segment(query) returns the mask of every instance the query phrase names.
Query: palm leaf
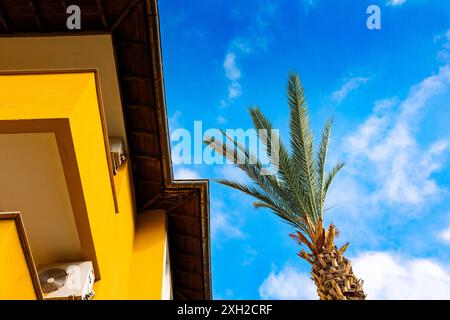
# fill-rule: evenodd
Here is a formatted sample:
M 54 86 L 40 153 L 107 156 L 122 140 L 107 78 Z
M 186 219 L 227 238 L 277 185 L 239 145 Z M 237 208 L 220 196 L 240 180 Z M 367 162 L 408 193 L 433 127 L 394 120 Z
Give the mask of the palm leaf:
M 244 171 L 253 183 L 249 185 L 224 179 L 215 181 L 244 193 L 258 200 L 254 204 L 255 208 L 267 208 L 290 225 L 297 229 L 298 233 L 297 240 L 305 245 L 313 252 L 320 251 L 325 246 L 333 246 L 334 239 L 338 231 L 331 225 L 326 232 L 323 227 L 324 202 L 329 188 L 334 178 L 344 165 L 340 163 L 326 173 L 326 161 L 332 124 L 331 120 L 326 122 L 316 156 L 314 153 L 314 147 L 313 134 L 310 128 L 308 113 L 303 90 L 297 74 L 290 74 L 288 81 L 288 102 L 290 109 L 290 154 L 278 135 L 274 136 L 272 124 L 263 114 L 258 107 L 250 108 L 250 115 L 260 141 L 268 158 L 278 156 L 275 175 L 266 175 L 262 174 L 264 167 L 255 155 L 237 141 L 221 130 L 226 142 L 206 138 L 205 143 L 219 154 L 235 163 L 237 167 Z M 308 260 L 308 255 L 304 250 L 299 255 Z M 274 143 L 279 144 L 276 149 Z M 228 148 L 231 142 L 232 149 Z M 341 250 L 346 250 L 345 245 Z
M 311 218 L 308 214 L 309 201 L 304 189 L 298 186 L 298 181 L 294 172 L 292 162 L 286 148 L 278 136 L 277 141 L 279 147 L 278 154 L 278 160 L 277 175 L 282 184 L 283 190 L 282 194 L 284 195 L 286 201 L 295 203 L 295 206 L 299 215 L 305 215 L 305 218 L 311 220 Z M 266 132 L 267 137 L 260 137 L 260 141 L 265 144 L 268 157 L 272 156 L 272 131 L 273 127 L 257 107 L 250 109 L 250 112 L 255 128 L 260 136 L 260 132 Z
M 322 134 L 322 138 L 317 153 L 316 165 L 317 185 L 317 192 L 318 210 L 320 217 L 323 217 L 323 209 L 325 197 L 324 198 L 324 193 L 326 162 L 327 153 L 328 149 L 328 145 L 332 124 L 332 120 L 328 120 L 326 124 Z
M 308 197 L 309 206 L 308 207 L 312 219 L 315 223 L 319 217 L 316 204 L 315 195 L 316 189 L 314 175 L 313 136 L 309 126 L 309 119 L 303 89 L 298 76 L 295 74 L 290 74 L 288 82 L 288 102 L 290 109 L 290 124 L 291 136 L 290 134 L 293 165 L 297 174 L 298 183 L 294 187 L 304 189 Z
M 345 165 L 345 163 L 341 162 L 342 163 L 338 163 L 335 167 L 334 166 L 328 174 L 324 185 L 324 192 L 323 197 L 325 197 L 328 191 L 330 185 L 336 175 Z

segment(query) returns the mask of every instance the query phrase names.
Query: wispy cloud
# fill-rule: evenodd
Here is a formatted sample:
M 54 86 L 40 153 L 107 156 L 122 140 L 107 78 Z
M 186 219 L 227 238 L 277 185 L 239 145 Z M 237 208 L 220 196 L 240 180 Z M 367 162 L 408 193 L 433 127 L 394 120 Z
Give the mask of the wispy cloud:
M 402 300 L 450 299 L 450 271 L 448 267 L 430 259 L 407 258 L 397 254 L 388 252 L 365 252 L 355 257 L 351 258 L 353 269 L 357 277 L 364 280 L 364 289 L 370 300 Z M 259 293 L 262 299 L 318 299 L 314 283 L 310 278 L 309 274 L 294 267 L 287 265 L 279 272 L 274 265 L 271 272 L 260 286 Z
M 450 224 L 446 229 L 442 230 L 439 234 L 439 238 L 444 242 L 448 244 L 450 244 Z
M 236 61 L 236 53 L 230 52 L 226 56 L 223 65 L 226 77 L 229 81 L 228 92 L 228 96 L 227 101 L 230 102 L 237 98 L 241 95 L 242 91 L 239 81 L 241 77 L 241 72 L 238 67 Z
M 399 6 L 403 5 L 406 1 L 407 0 L 388 0 L 387 3 L 388 6 Z
M 241 239 L 246 238 L 246 234 L 241 230 L 242 221 L 237 216 L 230 213 L 226 211 L 226 207 L 223 201 L 215 199 L 211 200 L 211 224 L 210 222 L 211 236 L 215 245 L 220 246 L 225 241 L 233 239 Z
M 242 95 L 242 89 L 241 80 L 242 72 L 239 66 L 239 62 L 243 57 L 247 57 L 253 54 L 265 51 L 271 39 L 270 23 L 274 16 L 277 9 L 276 4 L 271 0 L 260 0 L 257 9 L 252 8 L 252 11 L 245 20 L 247 27 L 243 30 L 234 38 L 229 42 L 223 65 L 225 76 L 228 82 L 227 94 L 227 98 L 221 101 L 222 107 L 226 107 L 233 103 L 236 99 Z M 241 19 L 243 18 L 238 12 L 236 16 Z
M 245 257 L 242 263 L 242 266 L 249 266 L 253 263 L 256 258 L 258 254 L 258 253 L 253 247 L 249 246 L 247 246 L 245 250 Z
M 402 100 L 397 98 L 387 99 L 375 102 L 372 113 L 356 128 L 345 135 L 338 141 L 339 145 L 335 151 L 329 153 L 333 158 L 329 162 L 345 161 L 346 166 L 330 189 L 326 202 L 326 207 L 332 207 L 329 217 L 341 230 L 346 240 L 351 242 L 356 250 L 368 245 L 376 247 L 383 244 L 383 239 L 374 226 L 404 224 L 412 219 L 429 214 L 432 207 L 440 203 L 447 191 L 439 182 L 435 174 L 443 170 L 449 156 L 450 142 L 446 136 L 436 136 L 431 132 L 426 130 L 422 122 L 426 117 L 429 108 L 446 110 L 446 105 L 434 103 L 450 92 L 450 66 L 443 65 L 437 72 L 425 78 L 417 84 L 411 87 L 409 94 Z
M 340 103 L 344 101 L 350 93 L 356 90 L 362 85 L 368 82 L 370 78 L 366 77 L 351 77 L 353 78 L 345 79 L 344 82 L 340 88 L 332 93 L 332 97 L 333 101 L 339 104 Z
M 373 200 L 393 204 L 407 204 L 417 206 L 422 205 L 440 192 L 440 188 L 432 178 L 433 174 L 442 168 L 448 146 L 448 142 L 444 140 L 437 140 L 427 147 L 421 147 L 416 136 L 420 120 L 422 118 L 421 111 L 427 104 L 430 99 L 444 92 L 450 84 L 450 67 L 445 66 L 440 69 L 438 73 L 425 79 L 411 89 L 409 96 L 396 108 L 392 108 L 393 100 L 386 100 L 381 104 L 376 104 L 373 112 L 355 132 L 347 136 L 344 141 L 347 163 L 351 166 L 350 170 L 363 172 L 369 168 L 373 168 L 370 172 L 377 172 L 363 177 L 375 185 Z
M 241 73 L 236 64 L 236 54 L 232 53 L 228 53 L 226 56 L 224 63 L 224 68 L 227 79 L 233 81 L 239 80 L 241 76 Z
M 177 166 L 174 171 L 174 178 L 177 180 L 190 180 L 201 179 L 200 174 L 196 171 L 185 167 Z
M 272 265 L 272 270 L 265 280 L 263 282 L 259 288 L 259 294 L 262 299 L 287 300 L 317 300 L 318 297 L 315 286 L 309 275 L 296 269 L 295 267 L 287 265 L 280 270 L 279 271 L 275 265 Z
M 434 38 L 435 43 L 437 43 L 441 44 L 442 48 L 438 53 L 438 59 L 445 62 L 450 60 L 450 29 L 445 32 L 438 35 Z
M 305 13 L 309 13 L 309 10 L 313 8 L 315 6 L 316 2 L 316 0 L 299 0 L 300 5 L 302 6 L 305 11 Z
M 398 299 L 415 300 L 438 299 L 436 300 L 450 299 L 450 270 L 445 266 L 435 261 L 428 259 L 406 258 L 394 253 L 382 252 L 366 252 L 352 259 L 354 271 L 356 275 L 364 280 L 364 286 L 368 295 L 368 299 L 377 300 L 394 300 Z
M 182 112 L 178 110 L 177 110 L 169 117 L 168 121 L 169 125 L 169 129 L 172 130 L 173 130 L 177 129 L 180 125 L 179 120 L 181 117 L 182 116 Z
M 218 116 L 216 119 L 217 123 L 221 125 L 224 124 L 228 123 L 227 122 L 227 119 L 226 118 L 222 116 Z

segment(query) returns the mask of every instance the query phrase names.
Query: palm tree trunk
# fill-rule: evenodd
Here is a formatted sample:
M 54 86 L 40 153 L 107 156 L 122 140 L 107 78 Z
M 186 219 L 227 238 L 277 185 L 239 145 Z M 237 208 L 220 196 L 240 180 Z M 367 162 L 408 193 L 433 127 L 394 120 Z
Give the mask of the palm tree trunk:
M 312 271 L 313 279 L 317 287 L 317 290 L 320 300 L 365 300 L 366 296 L 363 290 L 363 281 L 356 278 L 353 272 L 350 261 L 338 252 L 337 248 L 335 247 L 331 250 L 323 248 L 322 252 L 313 258 Z

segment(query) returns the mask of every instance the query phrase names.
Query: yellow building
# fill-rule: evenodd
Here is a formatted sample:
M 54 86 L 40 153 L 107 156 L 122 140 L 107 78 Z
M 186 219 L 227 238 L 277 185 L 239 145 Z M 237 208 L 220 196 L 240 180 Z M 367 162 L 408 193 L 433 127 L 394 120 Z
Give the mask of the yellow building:
M 156 0 L 83 1 L 80 7 L 81 30 L 68 30 L 68 1 L 41 0 L 29 1 L 0 1 L 0 171 L 0 299 L 81 298 L 78 294 L 61 293 L 61 289 L 68 286 L 68 279 L 85 288 L 84 266 L 94 274 L 93 290 L 95 299 L 211 299 L 209 230 L 209 190 L 207 181 L 177 181 L 173 180 L 164 92 L 157 4 Z M 77 266 L 75 281 L 67 266 Z M 65 270 L 61 275 L 53 270 Z

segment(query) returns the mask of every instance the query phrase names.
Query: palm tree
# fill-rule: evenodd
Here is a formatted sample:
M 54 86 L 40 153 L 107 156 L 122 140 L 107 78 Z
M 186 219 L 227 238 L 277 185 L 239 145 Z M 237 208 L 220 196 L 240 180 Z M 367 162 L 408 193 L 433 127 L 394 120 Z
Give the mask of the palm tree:
M 257 208 L 266 208 L 270 210 L 294 228 L 295 233 L 290 235 L 302 248 L 298 255 L 312 266 L 311 274 L 321 300 L 364 300 L 366 296 L 362 286 L 363 282 L 355 277 L 350 262 L 343 255 L 348 246 L 348 242 L 340 248 L 336 247 L 334 240 L 338 231 L 332 223 L 324 230 L 323 218 L 325 197 L 333 179 L 345 164 L 340 162 L 327 173 L 325 169 L 328 146 L 332 124 L 331 119 L 326 123 L 316 155 L 314 155 L 313 134 L 310 128 L 307 108 L 301 83 L 297 74 L 290 74 L 288 81 L 288 102 L 290 109 L 290 154 L 280 139 L 272 136 L 272 125 L 257 107 L 250 109 L 250 114 L 255 128 L 269 158 L 272 156 L 273 146 L 272 141 L 278 142 L 278 162 L 276 173 L 272 175 L 262 174 L 263 166 L 249 150 L 221 131 L 234 147 L 231 153 L 222 142 L 209 138 L 204 141 L 218 153 L 231 160 L 246 173 L 253 183 L 249 185 L 224 179 L 215 181 L 245 193 L 257 199 L 253 206 Z

